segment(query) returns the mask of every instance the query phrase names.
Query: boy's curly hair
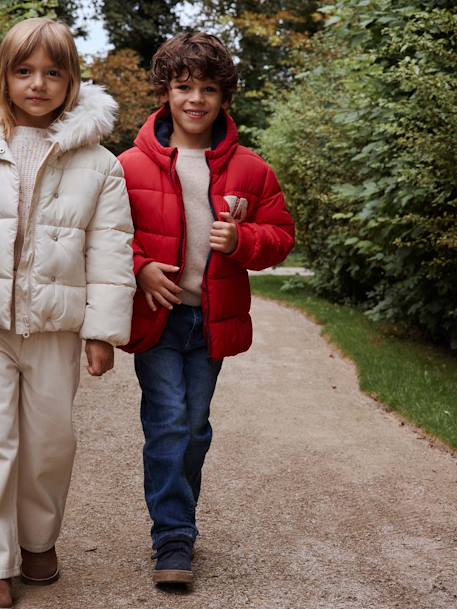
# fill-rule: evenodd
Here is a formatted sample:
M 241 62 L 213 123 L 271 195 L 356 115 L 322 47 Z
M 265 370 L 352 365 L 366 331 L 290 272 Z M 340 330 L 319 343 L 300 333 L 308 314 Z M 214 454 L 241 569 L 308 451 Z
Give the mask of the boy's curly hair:
M 237 87 L 238 77 L 237 71 L 232 58 L 228 50 L 221 40 L 216 36 L 204 33 L 182 33 L 163 43 L 153 57 L 150 75 L 154 92 L 159 96 L 166 94 L 173 78 L 182 78 L 186 79 L 194 77 L 201 80 L 212 80 L 221 86 L 224 102 L 230 102 Z

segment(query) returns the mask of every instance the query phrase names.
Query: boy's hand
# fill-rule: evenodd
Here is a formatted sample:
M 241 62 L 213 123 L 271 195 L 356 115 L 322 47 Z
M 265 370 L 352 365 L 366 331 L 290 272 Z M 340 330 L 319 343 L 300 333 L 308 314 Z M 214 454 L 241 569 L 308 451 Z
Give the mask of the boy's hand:
M 86 342 L 85 348 L 88 364 L 87 369 L 90 375 L 95 376 L 100 376 L 114 367 L 114 351 L 112 345 L 104 341 L 92 339 L 88 339 Z
M 238 240 L 238 234 L 236 224 L 238 223 L 232 217 L 229 212 L 220 212 L 219 215 L 220 220 L 214 222 L 210 234 L 210 248 L 225 254 L 230 254 L 236 249 Z
M 157 310 L 156 302 L 171 310 L 174 304 L 182 304 L 177 295 L 183 290 L 166 277 L 165 273 L 175 273 L 179 271 L 179 267 L 157 262 L 151 262 L 143 267 L 137 277 L 138 282 L 145 293 L 147 303 L 153 311 Z

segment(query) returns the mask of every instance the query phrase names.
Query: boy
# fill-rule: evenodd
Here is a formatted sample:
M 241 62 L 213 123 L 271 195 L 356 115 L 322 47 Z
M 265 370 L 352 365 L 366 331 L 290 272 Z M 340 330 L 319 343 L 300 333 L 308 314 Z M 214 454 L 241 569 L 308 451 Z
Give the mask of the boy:
M 195 511 L 200 491 L 202 466 L 211 441 L 210 404 L 223 358 L 247 350 L 251 344 L 250 291 L 247 269 L 260 269 L 278 264 L 289 254 L 294 242 L 293 222 L 286 208 L 283 195 L 273 171 L 258 155 L 239 145 L 236 125 L 226 112 L 237 84 L 236 69 L 228 51 L 217 37 L 205 34 L 181 34 L 163 44 L 154 56 L 152 64 L 152 84 L 163 105 L 143 126 L 133 148 L 120 155 L 130 197 L 135 230 L 134 247 L 134 267 L 139 287 L 135 296 L 131 340 L 126 350 L 135 353 L 135 368 L 142 391 L 141 416 L 145 436 L 144 455 L 145 497 L 153 523 L 152 538 L 157 560 L 153 576 L 154 583 L 192 583 L 192 547 L 198 532 L 195 521 Z

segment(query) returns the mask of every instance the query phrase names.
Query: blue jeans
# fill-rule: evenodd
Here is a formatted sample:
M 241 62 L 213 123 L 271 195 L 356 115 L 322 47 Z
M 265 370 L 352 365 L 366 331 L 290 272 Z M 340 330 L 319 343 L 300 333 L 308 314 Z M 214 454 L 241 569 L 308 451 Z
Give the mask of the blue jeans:
M 151 532 L 154 548 L 168 538 L 187 536 L 194 541 L 198 533 L 195 518 L 195 512 L 201 485 L 201 473 L 205 457 L 211 443 L 212 429 L 209 420 L 210 404 L 222 362 L 209 359 L 207 344 L 203 334 L 202 308 L 180 305 L 172 310 L 165 330 L 158 345 L 146 352 L 135 355 L 135 369 L 142 390 L 141 417 L 145 439 L 143 454 L 145 498 L 153 524 Z

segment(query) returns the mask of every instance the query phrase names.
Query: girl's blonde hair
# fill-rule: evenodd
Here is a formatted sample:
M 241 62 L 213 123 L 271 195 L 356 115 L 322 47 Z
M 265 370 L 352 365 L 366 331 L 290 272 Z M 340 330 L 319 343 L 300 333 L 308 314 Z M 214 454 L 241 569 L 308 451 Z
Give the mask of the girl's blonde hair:
M 7 81 L 8 71 L 12 70 L 24 61 L 39 48 L 43 48 L 58 68 L 66 71 L 69 77 L 68 91 L 64 103 L 56 112 L 56 118 L 64 112 L 70 110 L 76 105 L 79 93 L 81 78 L 79 59 L 75 43 L 68 27 L 62 23 L 53 21 L 47 18 L 31 18 L 18 23 L 12 27 L 6 35 L 0 45 L 0 119 L 3 124 L 7 139 L 11 136 L 15 123 L 14 108 L 8 94 Z

